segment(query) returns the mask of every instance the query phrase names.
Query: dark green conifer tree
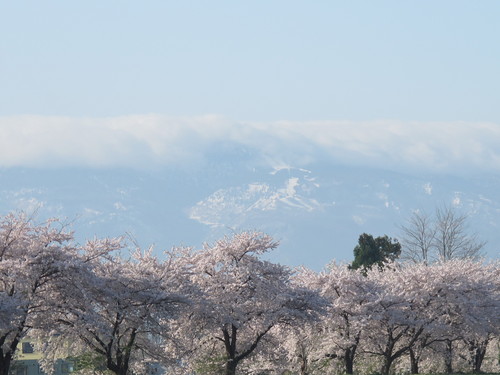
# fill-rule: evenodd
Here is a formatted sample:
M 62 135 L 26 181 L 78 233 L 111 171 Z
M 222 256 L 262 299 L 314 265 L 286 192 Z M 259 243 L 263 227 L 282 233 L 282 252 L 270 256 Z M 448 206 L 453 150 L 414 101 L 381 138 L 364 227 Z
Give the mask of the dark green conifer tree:
M 361 268 L 365 271 L 370 268 L 375 264 L 381 269 L 382 269 L 385 262 L 392 261 L 398 258 L 401 253 L 401 244 L 395 239 L 390 238 L 386 235 L 374 238 L 372 235 L 364 233 L 359 236 L 358 243 L 353 251 L 354 255 L 354 259 L 349 268 L 352 269 L 357 269 Z

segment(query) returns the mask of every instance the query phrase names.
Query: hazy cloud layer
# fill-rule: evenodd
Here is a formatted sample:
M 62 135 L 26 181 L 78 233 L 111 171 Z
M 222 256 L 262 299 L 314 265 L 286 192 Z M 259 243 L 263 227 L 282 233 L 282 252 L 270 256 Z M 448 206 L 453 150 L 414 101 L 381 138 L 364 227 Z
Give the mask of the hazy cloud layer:
M 488 123 L 432 123 L 385 121 L 361 122 L 337 121 L 285 122 L 257 123 L 231 121 L 226 118 L 211 115 L 197 117 L 175 118 L 157 115 L 130 116 L 103 118 L 79 118 L 28 116 L 0 117 L 0 167 L 28 166 L 43 167 L 76 166 L 103 167 L 128 167 L 139 168 L 201 162 L 207 152 L 222 142 L 251 149 L 258 163 L 268 163 L 274 167 L 282 167 L 287 165 L 306 166 L 309 162 L 326 161 L 349 165 L 365 165 L 397 170 L 415 170 L 433 172 L 459 173 L 471 171 L 500 172 L 500 124 Z

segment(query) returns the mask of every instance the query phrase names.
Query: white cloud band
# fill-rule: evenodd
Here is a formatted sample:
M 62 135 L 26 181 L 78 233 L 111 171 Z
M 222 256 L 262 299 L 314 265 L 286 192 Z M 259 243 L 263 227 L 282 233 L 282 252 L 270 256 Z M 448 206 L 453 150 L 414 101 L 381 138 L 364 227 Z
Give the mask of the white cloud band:
M 126 167 L 144 167 L 150 165 L 169 165 L 202 161 L 206 152 L 221 143 L 229 143 L 255 150 L 259 162 L 266 160 L 273 163 L 303 165 L 315 161 L 328 161 L 340 164 L 374 166 L 397 170 L 416 169 L 435 172 L 481 171 L 500 172 L 500 125 L 491 123 L 434 123 L 386 121 L 360 122 L 337 121 L 281 122 L 258 123 L 236 122 L 217 116 L 175 118 L 157 115 L 130 116 L 103 118 L 80 118 L 29 116 L 0 117 L 0 167 L 26 166 L 47 167 L 55 166 Z

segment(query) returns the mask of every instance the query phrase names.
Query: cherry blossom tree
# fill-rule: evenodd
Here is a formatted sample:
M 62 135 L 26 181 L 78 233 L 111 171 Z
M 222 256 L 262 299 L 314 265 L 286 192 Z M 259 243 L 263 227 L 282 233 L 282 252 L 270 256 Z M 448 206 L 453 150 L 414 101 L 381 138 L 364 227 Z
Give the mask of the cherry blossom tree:
M 287 267 L 264 260 L 260 257 L 278 245 L 270 236 L 257 232 L 243 232 L 218 240 L 212 245 L 205 245 L 203 249 L 195 254 L 192 261 L 195 266 L 193 276 L 193 280 L 204 293 L 203 303 L 199 305 L 199 309 L 186 317 L 182 335 L 192 340 L 195 350 L 195 356 L 191 362 L 191 368 L 201 361 L 212 361 L 214 366 L 227 375 L 234 375 L 239 365 L 255 354 L 263 347 L 263 343 L 273 328 L 281 324 L 291 324 L 302 319 L 307 319 L 313 308 L 314 295 L 302 289 L 294 288 L 290 282 L 292 272 Z
M 274 327 L 266 338 L 264 342 L 265 347 L 260 350 L 256 359 L 257 367 L 267 373 L 280 374 L 290 373 L 304 375 L 309 375 L 319 372 L 325 375 L 325 371 L 329 366 L 329 362 L 328 358 L 323 356 L 319 341 L 321 333 L 317 331 L 315 321 L 309 321 L 302 324 L 280 325 Z
M 65 231 L 65 226 L 58 221 L 53 219 L 38 225 L 29 217 L 22 214 L 10 214 L 2 218 L 0 224 L 0 375 L 7 375 L 17 346 L 22 338 L 26 336 L 31 329 L 39 327 L 43 322 L 45 317 L 52 307 L 49 302 L 56 282 L 72 264 L 76 256 L 76 249 L 70 244 L 73 238 L 71 233 Z
M 444 342 L 442 353 L 445 360 L 445 371 L 449 373 L 453 372 L 453 343 L 462 342 L 466 344 L 467 351 L 465 355 L 473 372 L 480 372 L 487 346 L 492 337 L 497 336 L 500 332 L 500 283 L 499 278 L 500 268 L 497 262 L 486 264 L 468 259 L 458 259 L 434 265 L 426 272 L 431 275 L 438 293 L 433 301 L 433 312 L 440 323 L 433 332 L 439 340 Z
M 435 349 L 442 347 L 446 372 L 452 372 L 452 358 L 450 354 L 455 342 L 464 342 L 469 350 L 465 354 L 474 373 L 480 371 L 481 365 L 488 342 L 498 332 L 500 325 L 499 315 L 500 307 L 498 274 L 499 270 L 497 263 L 485 264 L 468 259 L 461 259 L 432 264 L 428 266 L 424 264 L 394 265 L 383 273 L 373 269 L 367 273 L 367 278 L 374 288 L 371 294 L 372 301 L 366 318 L 367 324 L 363 329 L 362 337 L 364 352 L 380 357 L 382 361 L 381 374 L 388 374 L 393 363 L 404 355 L 411 354 L 411 373 L 418 373 L 418 362 L 424 349 L 431 347 Z
M 437 316 L 433 312 L 433 304 L 437 295 L 433 278 L 429 276 L 429 267 L 421 264 L 407 267 L 402 267 L 395 265 L 391 267 L 385 272 L 380 272 L 372 269 L 367 275 L 373 287 L 372 303 L 367 317 L 368 323 L 364 331 L 364 336 L 366 344 L 365 352 L 378 356 L 382 358 L 381 374 L 388 374 L 394 361 L 406 354 L 413 348 L 418 340 L 426 333 L 431 331 L 436 326 Z
M 319 291 L 323 297 L 328 298 L 329 305 L 318 321 L 291 327 L 285 327 L 278 331 L 281 338 L 286 336 L 285 345 L 274 345 L 279 350 L 286 349 L 288 363 L 281 367 L 300 374 L 335 372 L 335 364 L 343 363 L 343 372 L 352 371 L 356 361 L 367 354 L 381 358 L 381 373 L 388 373 L 396 361 L 409 354 L 412 373 L 419 373 L 419 360 L 432 356 L 436 359 L 435 351 L 448 341 L 463 344 L 456 346 L 459 356 L 469 363 L 469 370 L 479 372 L 489 341 L 498 334 L 500 290 L 498 279 L 499 269 L 497 263 L 485 264 L 469 260 L 454 260 L 429 265 L 419 264 L 389 265 L 384 272 L 373 270 L 364 275 L 332 263 L 325 272 L 318 273 L 305 269 L 299 273 L 301 283 Z M 329 361 L 334 366 L 329 368 L 322 366 Z
M 175 257 L 169 257 L 164 261 L 159 261 L 152 253 L 152 249 L 145 251 L 138 249 L 128 258 L 117 251 L 124 250 L 124 244 L 121 239 L 91 240 L 84 246 L 80 267 L 61 284 L 56 300 L 60 302 L 50 321 L 55 324 L 55 328 L 44 332 L 47 344 L 46 351 L 54 355 L 59 352 L 80 350 L 93 352 L 103 357 L 108 369 L 118 375 L 126 375 L 131 373 L 131 368 L 142 364 L 149 360 L 161 361 L 165 363 L 172 359 L 164 349 L 164 342 L 172 339 L 169 328 L 172 320 L 176 319 L 188 301 L 185 294 L 186 288 L 184 271 Z
M 433 228 L 432 246 L 444 245 L 440 261 L 428 262 L 428 242 L 419 244 L 427 249 L 420 258 L 423 262 L 399 264 L 393 263 L 359 272 L 342 265 L 330 264 L 325 271 L 318 273 L 306 269 L 296 270 L 266 260 L 267 253 L 279 245 L 271 237 L 259 232 L 244 232 L 225 237 L 197 251 L 189 248 L 174 248 L 159 259 L 152 250 L 131 249 L 121 238 L 94 239 L 81 246 L 73 245 L 73 235 L 55 218 L 39 225 L 23 214 L 10 214 L 0 219 L 0 375 L 7 375 L 17 346 L 27 335 L 35 337 L 46 355 L 43 364 L 47 370 L 58 356 L 83 353 L 103 359 L 107 369 L 118 375 L 144 372 L 144 365 L 149 361 L 157 361 L 181 373 L 199 372 L 235 375 L 237 370 L 249 373 L 291 371 L 302 375 L 335 371 L 334 365 L 342 366 L 344 372 L 352 374 L 360 357 L 366 355 L 381 358 L 381 374 L 387 374 L 404 356 L 409 355 L 412 373 L 418 373 L 420 361 L 433 350 L 443 355 L 446 371 L 451 372 L 454 366 L 474 372 L 481 372 L 487 349 L 500 335 L 500 268 L 498 262 L 485 263 L 473 259 L 479 244 L 464 233 L 463 220 L 443 211 L 437 219 L 443 226 Z M 414 222 L 421 225 L 419 233 L 425 238 L 428 222 Z
M 320 358 L 341 359 L 345 373 L 350 374 L 354 373 L 354 364 L 363 329 L 365 325 L 365 318 L 369 307 L 371 291 L 371 282 L 360 272 L 352 270 L 346 266 L 333 263 L 327 266 L 327 270 L 316 275 L 310 271 L 305 274 L 309 279 L 308 285 L 318 290 L 321 296 L 329 302 L 328 307 L 316 326 L 316 330 L 320 333 L 317 338 L 321 351 Z
M 308 290 L 316 295 L 316 314 L 309 319 L 289 324 L 280 324 L 273 328 L 265 341 L 266 348 L 259 352 L 259 367 L 275 373 L 283 373 L 287 371 L 303 375 L 313 374 L 319 371 L 324 374 L 329 365 L 331 354 L 322 347 L 321 335 L 323 335 L 321 323 L 325 316 L 329 305 L 327 298 L 321 297 L 318 280 L 319 274 L 303 266 L 294 271 L 292 278 L 292 285 L 303 290 Z

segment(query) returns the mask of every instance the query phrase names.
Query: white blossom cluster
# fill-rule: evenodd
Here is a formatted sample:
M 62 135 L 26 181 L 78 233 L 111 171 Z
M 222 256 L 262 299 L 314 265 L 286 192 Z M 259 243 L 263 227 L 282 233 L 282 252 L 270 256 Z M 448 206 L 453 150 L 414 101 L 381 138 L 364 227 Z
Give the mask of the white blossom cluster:
M 431 264 L 390 264 L 382 270 L 376 269 L 361 273 L 333 263 L 320 273 L 305 269 L 294 270 L 265 259 L 266 253 L 279 245 L 270 236 L 257 232 L 242 232 L 221 239 L 200 249 L 177 247 L 158 258 L 151 249 L 131 248 L 123 238 L 93 239 L 82 245 L 75 243 L 71 232 L 57 219 L 39 224 L 22 214 L 2 217 L 0 224 L 0 375 L 7 375 L 21 340 L 29 336 L 43 355 L 42 365 L 48 373 L 56 358 L 71 357 L 78 365 L 75 369 L 81 373 L 145 374 L 154 366 L 159 366 L 172 374 L 312 374 L 380 372 L 386 374 L 395 370 L 415 373 L 422 369 L 458 368 L 476 372 L 494 365 L 489 353 L 500 341 L 500 264 L 466 260 L 452 260 Z

